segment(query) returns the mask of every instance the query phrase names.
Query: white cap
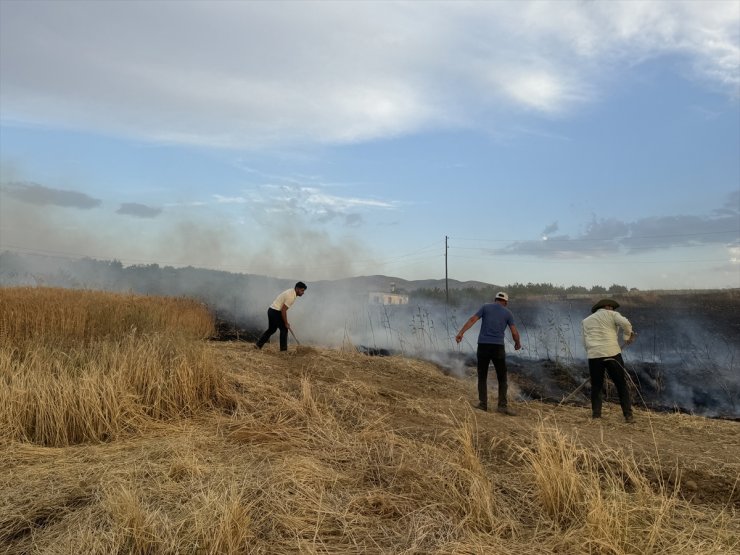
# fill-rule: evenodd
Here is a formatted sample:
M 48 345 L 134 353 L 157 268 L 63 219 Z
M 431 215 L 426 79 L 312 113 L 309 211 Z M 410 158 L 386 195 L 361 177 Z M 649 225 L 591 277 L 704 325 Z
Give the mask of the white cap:
M 498 292 L 495 297 L 495 299 L 498 299 L 503 300 L 508 302 L 508 294 L 504 292 Z

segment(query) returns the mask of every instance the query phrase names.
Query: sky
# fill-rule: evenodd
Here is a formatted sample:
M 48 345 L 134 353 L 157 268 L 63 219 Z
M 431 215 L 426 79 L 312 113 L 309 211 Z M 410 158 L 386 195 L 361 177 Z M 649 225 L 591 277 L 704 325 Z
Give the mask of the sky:
M 449 278 L 500 284 L 545 282 L 565 286 L 622 285 L 644 289 L 695 289 L 740 287 L 740 1 L 669 2 L 611 1 L 488 2 L 394 1 L 138 1 L 0 0 L 0 249 L 73 258 L 88 257 L 139 264 L 201 267 L 306 281 L 380 274 L 414 280 Z

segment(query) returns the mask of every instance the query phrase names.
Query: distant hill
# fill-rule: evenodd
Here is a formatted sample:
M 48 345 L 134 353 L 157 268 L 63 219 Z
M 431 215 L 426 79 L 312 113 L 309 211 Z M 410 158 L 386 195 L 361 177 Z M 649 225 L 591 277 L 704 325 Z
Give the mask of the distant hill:
M 200 297 L 222 296 L 227 291 L 239 292 L 247 286 L 260 294 L 272 295 L 274 290 L 289 287 L 295 280 L 257 274 L 237 273 L 202 268 L 162 266 L 155 264 L 124 266 L 120 261 L 112 260 L 81 259 L 4 251 L 0 255 L 0 286 L 43 286 L 121 291 L 178 296 L 189 295 Z M 331 291 L 338 289 L 362 294 L 373 291 L 390 292 L 393 286 L 399 292 L 412 293 L 421 289 L 438 289 L 444 292 L 446 285 L 444 278 L 416 280 L 408 280 L 394 276 L 371 275 L 329 280 L 308 281 L 310 291 Z M 588 290 L 582 287 L 580 292 L 550 284 L 516 284 L 502 285 L 473 280 L 463 281 L 448 279 L 447 285 L 451 291 L 470 289 L 502 289 L 519 296 L 528 296 L 567 293 L 569 297 L 583 296 L 588 298 L 607 292 L 606 288 Z M 665 290 L 652 293 L 686 295 L 709 292 L 713 290 Z M 623 295 L 629 293 L 626 286 L 617 294 Z M 633 288 L 629 294 L 645 294 Z M 208 291 L 216 291 L 217 295 L 209 295 Z M 302 275 L 294 279 L 303 279 Z
M 375 291 L 390 291 L 394 284 L 397 290 L 411 292 L 420 289 L 432 289 L 437 288 L 444 290 L 446 285 L 444 279 L 407 280 L 397 277 L 381 275 L 372 275 L 347 278 L 336 280 L 320 280 L 312 283 L 316 286 L 321 288 L 335 286 L 350 287 L 358 290 Z M 492 284 L 479 281 L 461 281 L 453 279 L 448 279 L 448 286 L 450 290 L 473 288 L 496 287 Z
M 269 287 L 288 287 L 293 281 L 256 274 L 235 273 L 201 268 L 161 266 L 156 264 L 125 266 L 119 262 L 90 259 L 73 259 L 30 254 L 20 254 L 7 251 L 0 253 L 0 286 L 31 285 L 44 285 L 77 288 L 90 288 L 110 290 L 132 290 L 144 293 L 168 294 L 170 289 L 176 286 L 175 294 L 184 294 L 188 286 L 198 290 L 198 284 L 218 282 L 273 284 Z M 396 289 L 410 292 L 420 289 L 445 289 L 445 279 L 407 280 L 395 276 L 373 275 L 330 280 L 308 281 L 309 289 L 314 290 L 330 290 L 337 287 L 358 292 L 389 291 L 394 283 Z M 469 288 L 493 287 L 488 283 L 477 281 L 461 281 L 450 279 L 448 285 L 450 290 Z

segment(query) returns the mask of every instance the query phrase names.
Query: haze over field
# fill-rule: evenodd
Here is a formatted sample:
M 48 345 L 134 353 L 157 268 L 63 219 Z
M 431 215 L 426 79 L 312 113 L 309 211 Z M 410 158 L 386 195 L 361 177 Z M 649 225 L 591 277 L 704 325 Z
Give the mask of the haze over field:
M 625 353 L 625 359 L 645 401 L 653 408 L 682 409 L 700 415 L 740 418 L 740 374 L 736 368 L 740 353 L 740 289 L 723 291 L 645 292 L 615 293 L 622 305 L 620 311 L 631 320 L 639 338 Z M 448 372 L 462 378 L 474 362 L 478 324 L 471 330 L 459 346 L 453 338 L 466 319 L 494 294 L 499 286 L 451 282 L 451 304 L 418 292 L 418 287 L 435 287 L 434 281 L 407 282 L 382 275 L 342 280 L 310 282 L 308 291 L 290 310 L 290 321 L 301 343 L 335 348 L 351 346 L 365 352 L 389 352 L 434 361 Z M 51 258 L 0 252 L 0 288 L 39 286 L 140 293 L 201 300 L 219 319 L 220 337 L 253 341 L 265 330 L 267 306 L 279 292 L 293 285 L 294 281 L 200 269 L 150 266 L 124 266 L 118 262 Z M 513 375 L 522 386 L 524 397 L 560 400 L 586 378 L 586 359 L 580 334 L 580 322 L 589 312 L 593 301 L 606 293 L 534 295 L 516 292 L 509 303 L 522 336 L 523 349 L 510 355 Z M 410 305 L 382 305 L 370 302 L 369 291 L 389 291 L 392 282 L 410 294 Z
M 416 279 L 443 277 L 446 235 L 450 278 L 494 283 L 621 284 L 641 288 L 740 288 L 740 1 L 687 2 L 166 2 L 0 1 L 0 248 L 18 252 L 120 260 L 126 264 L 185 265 L 311 281 L 380 274 Z

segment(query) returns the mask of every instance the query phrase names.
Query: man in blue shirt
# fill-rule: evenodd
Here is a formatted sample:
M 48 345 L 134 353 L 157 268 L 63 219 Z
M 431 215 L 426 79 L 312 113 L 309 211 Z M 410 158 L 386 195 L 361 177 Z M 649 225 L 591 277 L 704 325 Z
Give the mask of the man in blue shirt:
M 484 304 L 464 325 L 456 337 L 457 344 L 462 341 L 464 333 L 474 325 L 478 320 L 483 319 L 478 339 L 477 364 L 479 405 L 475 407 L 487 412 L 487 379 L 489 366 L 492 361 L 496 371 L 498 383 L 498 412 L 509 415 L 515 414 L 507 405 L 507 371 L 504 342 L 506 327 L 510 328 L 515 345 L 515 351 L 521 349 L 520 336 L 515 324 L 511 311 L 507 308 L 508 302 L 508 295 L 503 292 L 498 292 L 493 303 Z

